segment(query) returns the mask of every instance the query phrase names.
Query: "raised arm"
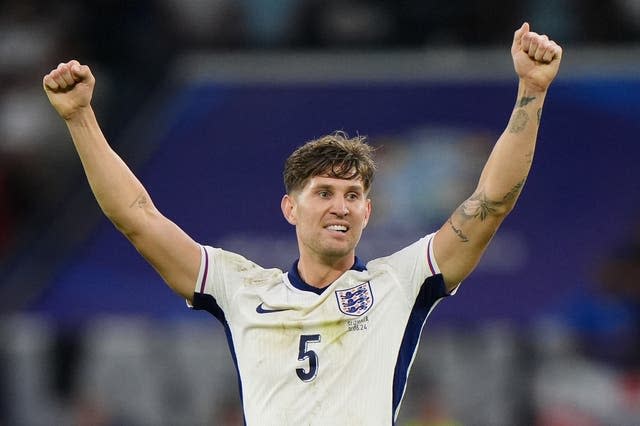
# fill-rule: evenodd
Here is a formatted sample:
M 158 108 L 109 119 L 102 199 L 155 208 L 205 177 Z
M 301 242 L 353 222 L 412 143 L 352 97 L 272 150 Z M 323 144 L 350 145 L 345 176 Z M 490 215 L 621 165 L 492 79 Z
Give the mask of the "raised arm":
M 435 236 L 434 245 L 435 256 L 448 288 L 452 289 L 474 269 L 491 239 L 504 219 L 513 208 L 526 180 L 533 158 L 542 108 L 549 86 L 557 74 L 563 50 L 546 36 L 529 31 L 529 24 L 525 23 L 515 32 L 511 51 L 515 70 L 519 78 L 518 95 L 509 123 L 495 145 L 483 170 L 474 193 L 457 208 Z
M 161 214 L 156 208 L 146 190 L 123 161 L 109 146 L 100 128 L 91 105 L 91 101 L 95 80 L 89 68 L 74 60 L 67 63 L 62 63 L 43 78 L 44 89 L 51 103 L 67 125 L 92 190 L 103 212 L 158 272 L 172 289 L 186 299 L 191 300 L 200 264 L 200 246 L 176 225 Z

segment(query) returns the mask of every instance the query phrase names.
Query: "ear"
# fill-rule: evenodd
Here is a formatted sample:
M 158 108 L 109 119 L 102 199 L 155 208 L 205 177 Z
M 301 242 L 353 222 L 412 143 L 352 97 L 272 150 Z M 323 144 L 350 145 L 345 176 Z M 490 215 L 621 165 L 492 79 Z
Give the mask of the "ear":
M 285 193 L 281 201 L 281 208 L 284 218 L 292 225 L 296 225 L 297 221 L 295 215 L 295 198 Z
M 365 228 L 367 226 L 372 210 L 372 204 L 371 199 L 368 198 L 366 201 L 366 211 L 363 228 Z

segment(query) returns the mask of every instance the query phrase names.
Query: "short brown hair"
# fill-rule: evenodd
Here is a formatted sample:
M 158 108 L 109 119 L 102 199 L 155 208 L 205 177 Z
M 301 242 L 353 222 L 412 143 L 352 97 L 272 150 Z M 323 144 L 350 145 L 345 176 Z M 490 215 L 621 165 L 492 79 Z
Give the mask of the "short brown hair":
M 365 192 L 370 189 L 376 167 L 373 157 L 374 148 L 367 144 L 365 136 L 358 136 L 351 138 L 343 131 L 336 132 L 308 142 L 296 149 L 286 160 L 283 174 L 285 189 L 288 194 L 304 187 L 308 180 L 315 176 L 324 175 L 335 178 L 344 179 L 353 179 L 358 177 L 362 179 Z

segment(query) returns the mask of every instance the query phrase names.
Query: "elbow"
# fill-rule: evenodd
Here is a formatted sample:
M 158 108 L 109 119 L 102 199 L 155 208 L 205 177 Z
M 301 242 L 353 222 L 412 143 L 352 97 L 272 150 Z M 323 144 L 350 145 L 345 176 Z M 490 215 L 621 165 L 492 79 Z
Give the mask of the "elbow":
M 498 190 L 489 185 L 478 188 L 471 197 L 464 202 L 462 206 L 465 213 L 469 216 L 479 217 L 483 220 L 490 216 L 501 219 L 504 219 L 514 208 L 524 183 L 524 179 L 505 192 Z
M 513 209 L 515 204 L 515 200 L 508 201 L 491 198 L 482 190 L 475 193 L 461 204 L 458 210 L 462 217 L 468 220 L 472 218 L 477 219 L 483 222 L 489 219 L 494 219 L 503 220 Z
M 513 210 L 515 207 L 515 202 L 510 202 L 508 203 L 503 203 L 503 204 L 496 207 L 495 215 L 498 219 L 502 220 L 508 216 Z
M 107 217 L 111 222 L 117 230 L 130 240 L 138 233 L 137 227 L 133 225 L 131 220 L 123 219 L 125 218 L 106 214 Z
M 116 205 L 101 205 L 102 210 L 106 217 L 110 220 L 117 230 L 126 236 L 129 240 L 133 240 L 137 236 L 145 232 L 160 214 L 146 193 L 142 193 L 133 203 L 129 205 L 120 203 Z
M 125 236 L 128 240 L 133 241 L 140 235 L 144 233 L 146 228 L 148 229 L 156 213 L 150 209 L 142 209 L 134 213 L 122 214 L 111 214 L 105 211 L 105 214 L 117 230 Z

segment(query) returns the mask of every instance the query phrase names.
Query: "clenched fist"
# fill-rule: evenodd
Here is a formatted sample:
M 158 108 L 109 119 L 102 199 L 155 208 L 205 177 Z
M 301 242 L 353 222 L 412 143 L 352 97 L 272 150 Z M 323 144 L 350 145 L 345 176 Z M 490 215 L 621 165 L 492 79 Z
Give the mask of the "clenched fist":
M 555 41 L 551 40 L 545 35 L 541 35 L 531 31 L 528 23 L 524 23 L 515 33 L 511 51 L 515 69 L 516 72 L 522 81 L 531 89 L 542 91 L 546 91 L 557 74 L 562 55 L 562 49 Z
M 50 102 L 62 118 L 66 120 L 72 119 L 79 111 L 90 106 L 92 96 L 95 83 L 95 79 L 88 66 L 82 65 L 77 60 L 72 60 L 66 63 L 61 63 L 53 70 L 43 77 L 43 86 Z

